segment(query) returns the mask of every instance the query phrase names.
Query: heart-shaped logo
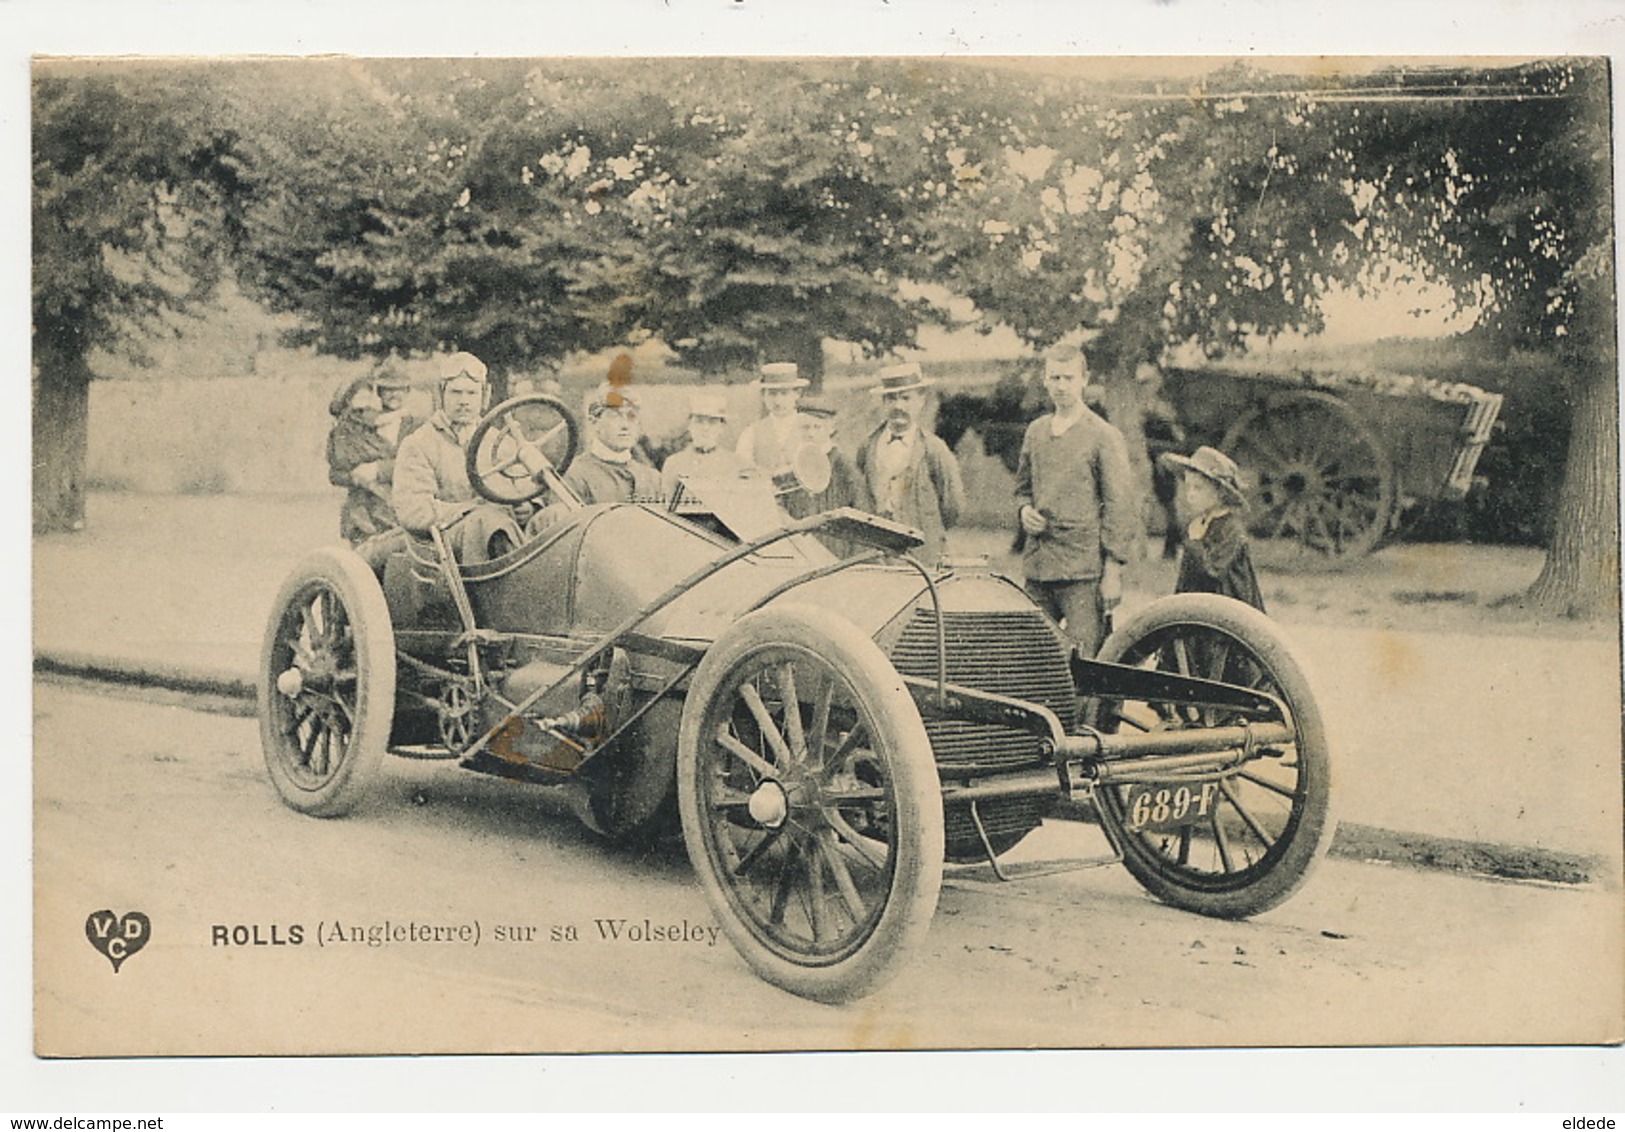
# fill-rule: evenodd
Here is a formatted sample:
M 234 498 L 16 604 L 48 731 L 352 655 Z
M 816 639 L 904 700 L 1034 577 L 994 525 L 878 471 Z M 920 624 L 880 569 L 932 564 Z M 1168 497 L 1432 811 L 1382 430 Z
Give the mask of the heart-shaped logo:
M 85 931 L 90 943 L 110 961 L 116 974 L 123 962 L 146 945 L 150 937 L 151 927 L 149 918 L 141 912 L 131 911 L 121 916 L 108 909 L 92 913 L 86 920 Z

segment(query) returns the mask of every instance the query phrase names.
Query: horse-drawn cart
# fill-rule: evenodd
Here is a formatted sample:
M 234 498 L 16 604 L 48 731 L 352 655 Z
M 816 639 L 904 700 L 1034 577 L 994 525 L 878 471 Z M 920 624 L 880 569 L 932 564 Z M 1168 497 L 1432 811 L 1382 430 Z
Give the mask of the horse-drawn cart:
M 1164 391 L 1184 425 L 1191 444 L 1216 444 L 1241 465 L 1251 494 L 1251 527 L 1258 537 L 1290 539 L 1335 558 L 1366 554 L 1392 531 L 1406 512 L 1423 503 L 1460 500 L 1472 485 L 1474 471 L 1501 409 L 1502 397 L 1467 384 L 1398 375 L 1358 375 L 1321 372 L 1278 373 L 1219 367 L 1167 371 Z

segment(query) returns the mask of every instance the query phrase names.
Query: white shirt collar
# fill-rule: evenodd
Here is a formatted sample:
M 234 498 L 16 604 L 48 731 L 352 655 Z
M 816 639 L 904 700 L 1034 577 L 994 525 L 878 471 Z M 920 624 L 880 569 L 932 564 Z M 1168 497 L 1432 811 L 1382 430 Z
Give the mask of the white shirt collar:
M 611 448 L 595 437 L 591 441 L 589 450 L 594 457 L 609 463 L 623 465 L 631 462 L 632 450 L 618 451 Z

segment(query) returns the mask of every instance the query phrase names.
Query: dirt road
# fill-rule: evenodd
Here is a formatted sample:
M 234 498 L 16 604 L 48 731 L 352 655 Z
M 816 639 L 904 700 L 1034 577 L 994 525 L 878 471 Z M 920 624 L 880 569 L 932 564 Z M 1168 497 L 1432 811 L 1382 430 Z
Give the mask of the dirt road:
M 925 946 L 878 995 L 842 1009 L 804 1003 L 758 981 L 714 933 L 715 922 L 680 853 L 639 857 L 604 847 L 572 820 L 558 797 L 436 764 L 390 760 L 376 803 L 346 820 L 316 821 L 284 809 L 263 777 L 255 723 L 43 684 L 37 688 L 35 774 L 37 1050 L 53 1054 L 393 1052 L 1519 1042 L 1618 1040 L 1624 975 L 1615 964 L 1622 929 L 1617 892 L 1506 885 L 1331 860 L 1291 903 L 1251 923 L 1209 921 L 1155 904 L 1115 865 L 1002 885 L 950 880 Z M 152 941 L 114 970 L 86 935 L 87 915 L 100 911 L 144 913 Z M 1093 828 L 1054 823 L 1021 847 L 1029 859 L 1101 851 Z

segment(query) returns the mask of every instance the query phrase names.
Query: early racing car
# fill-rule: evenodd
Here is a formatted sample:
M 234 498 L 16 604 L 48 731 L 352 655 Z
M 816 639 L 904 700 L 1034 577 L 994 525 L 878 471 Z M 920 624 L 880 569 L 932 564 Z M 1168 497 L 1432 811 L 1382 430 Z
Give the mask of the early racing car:
M 1013 582 L 984 568 L 930 567 L 911 556 L 918 533 L 848 508 L 796 520 L 736 484 L 699 485 L 676 502 L 581 505 L 561 477 L 577 447 L 577 426 L 562 402 L 530 395 L 500 404 L 481 420 L 467 448 L 470 479 L 488 500 L 512 506 L 549 493 L 557 522 L 493 562 L 459 565 L 442 530 L 313 552 L 284 583 L 268 622 L 259 674 L 261 733 L 269 775 L 288 806 L 316 816 L 341 816 L 366 795 L 384 754 L 456 760 L 467 769 L 571 790 L 590 826 L 612 838 L 649 837 L 675 814 L 694 869 L 727 936 L 758 975 L 797 995 L 839 1003 L 873 991 L 929 926 L 947 863 L 983 862 L 1002 877 L 1000 858 L 1037 827 L 1058 798 L 1094 815 L 1117 857 L 1157 898 L 1198 913 L 1238 919 L 1273 907 L 1297 889 L 1331 840 L 1331 752 L 1309 683 L 1269 619 L 1230 598 L 1186 594 L 1157 600 L 1116 630 L 1095 659 L 1070 653 L 1062 634 Z

